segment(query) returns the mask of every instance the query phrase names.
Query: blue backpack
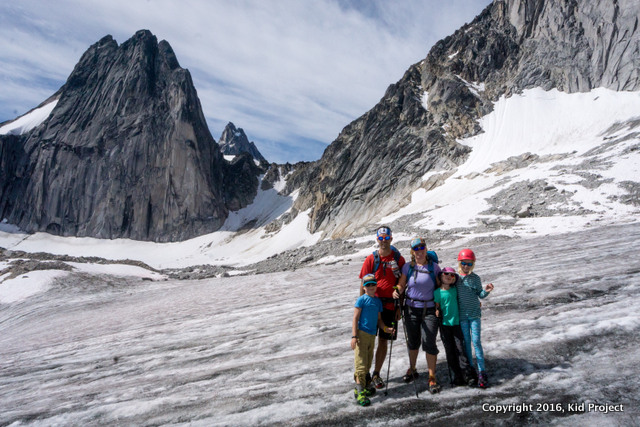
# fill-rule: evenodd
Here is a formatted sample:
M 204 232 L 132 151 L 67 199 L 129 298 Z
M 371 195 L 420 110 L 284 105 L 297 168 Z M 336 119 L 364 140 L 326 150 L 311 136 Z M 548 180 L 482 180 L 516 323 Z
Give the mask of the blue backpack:
M 374 265 L 372 273 L 375 274 L 380 266 L 381 260 L 378 250 L 377 250 L 373 252 L 374 260 Z M 401 256 L 401 255 L 397 248 L 396 249 L 393 245 L 390 247 L 392 251 L 394 256 L 394 260 L 398 263 Z

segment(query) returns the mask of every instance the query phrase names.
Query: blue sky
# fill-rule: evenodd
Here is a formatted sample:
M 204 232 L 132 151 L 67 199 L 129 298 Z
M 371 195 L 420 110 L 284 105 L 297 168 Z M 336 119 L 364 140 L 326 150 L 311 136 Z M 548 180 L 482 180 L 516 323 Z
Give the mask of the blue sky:
M 173 47 L 181 66 L 190 70 L 212 135 L 217 141 L 228 121 L 242 128 L 267 159 L 279 163 L 319 159 L 325 147 L 336 138 L 343 127 L 373 107 L 380 99 L 389 85 L 399 80 L 410 65 L 424 58 L 433 44 L 473 19 L 491 0 L 369 0 L 212 0 L 208 1 L 108 0 L 70 0 L 44 1 L 0 1 L 0 122 L 15 118 L 44 101 L 63 84 L 84 51 L 103 36 L 110 34 L 121 44 L 140 29 L 148 29 L 160 40 L 167 40 Z

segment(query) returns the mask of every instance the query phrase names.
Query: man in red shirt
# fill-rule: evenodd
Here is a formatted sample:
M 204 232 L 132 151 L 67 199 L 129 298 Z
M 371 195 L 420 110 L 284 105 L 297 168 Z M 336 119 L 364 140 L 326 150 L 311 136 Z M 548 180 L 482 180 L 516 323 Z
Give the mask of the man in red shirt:
M 392 238 L 392 231 L 387 225 L 377 228 L 376 235 L 379 249 L 365 259 L 360 274 L 361 279 L 368 274 L 374 273 L 378 284 L 375 296 L 380 298 L 383 304 L 382 320 L 387 325 L 397 324 L 396 309 L 392 295 L 400 274 L 401 269 L 405 262 L 404 258 L 391 246 Z M 397 327 L 395 334 L 387 334 L 382 329 L 378 329 L 378 347 L 375 356 L 374 370 L 371 376 L 371 380 L 374 386 L 379 389 L 384 387 L 384 382 L 380 376 L 380 372 L 386 357 L 388 340 L 395 340 L 397 335 Z M 360 295 L 364 294 L 364 288 L 360 285 Z

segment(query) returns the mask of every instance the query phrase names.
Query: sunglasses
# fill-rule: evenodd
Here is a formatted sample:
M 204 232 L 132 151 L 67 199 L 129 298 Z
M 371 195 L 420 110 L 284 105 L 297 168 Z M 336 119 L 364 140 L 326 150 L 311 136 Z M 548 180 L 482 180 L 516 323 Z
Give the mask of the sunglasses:
M 411 248 L 415 251 L 419 251 L 424 250 L 426 249 L 426 245 L 417 245 L 419 246 L 415 246 Z
M 380 241 L 386 240 L 390 240 L 391 238 L 391 236 L 387 235 L 382 235 L 384 236 L 379 236 L 376 238 Z
M 473 266 L 474 264 L 474 262 L 468 262 L 462 261 L 459 263 L 463 266 Z
M 455 276 L 455 273 L 449 272 L 443 272 L 445 273 L 441 273 L 445 276 Z

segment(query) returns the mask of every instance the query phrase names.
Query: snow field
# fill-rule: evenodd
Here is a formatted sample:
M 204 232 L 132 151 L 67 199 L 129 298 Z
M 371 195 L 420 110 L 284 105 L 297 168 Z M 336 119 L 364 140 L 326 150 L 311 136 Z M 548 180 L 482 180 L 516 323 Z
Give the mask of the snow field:
M 32 111 L 17 119 L 12 122 L 0 127 L 0 135 L 5 135 L 9 134 L 14 135 L 20 135 L 28 132 L 36 127 L 45 121 L 58 103 L 57 99 L 41 107 L 33 109 Z
M 350 324 L 358 292 L 360 264 L 316 266 L 291 272 L 191 281 L 142 281 L 138 278 L 72 272 L 42 293 L 1 307 L 0 324 L 5 332 L 0 337 L 0 390 L 0 424 L 26 422 L 31 425 L 74 424 L 170 424 L 187 425 L 342 424 L 401 425 L 432 422 L 471 423 L 497 421 L 554 423 L 567 420 L 570 414 L 538 413 L 500 415 L 482 411 L 482 404 L 593 402 L 625 405 L 625 413 L 585 413 L 570 416 L 587 424 L 595 420 L 624 423 L 636 415 L 640 396 L 633 370 L 639 361 L 633 350 L 638 344 L 640 292 L 636 269 L 621 255 L 640 249 L 640 226 L 632 224 L 474 247 L 479 260 L 476 269 L 485 284 L 493 282 L 496 288 L 483 303 L 483 342 L 491 386 L 488 390 L 450 388 L 442 344 L 437 373 L 444 388 L 440 395 L 428 395 L 424 375 L 417 382 L 421 397 L 416 399 L 412 385 L 401 382 L 408 363 L 403 331 L 393 346 L 388 397 L 379 391 L 370 409 L 356 406 L 352 397 L 353 353 L 349 348 Z M 456 250 L 451 248 L 440 250 L 443 265 L 452 265 Z M 417 368 L 423 375 L 427 364 L 421 353 Z M 602 387 L 593 387 L 594 377 Z

